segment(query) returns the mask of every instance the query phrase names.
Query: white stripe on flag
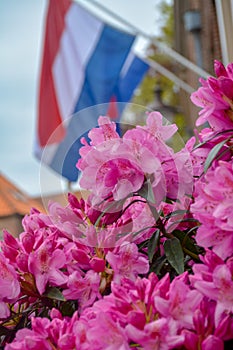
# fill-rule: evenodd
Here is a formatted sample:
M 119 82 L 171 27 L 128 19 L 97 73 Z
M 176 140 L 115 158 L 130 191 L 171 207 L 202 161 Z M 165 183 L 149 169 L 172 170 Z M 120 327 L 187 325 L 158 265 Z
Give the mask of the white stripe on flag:
M 104 24 L 77 4 L 75 3 L 70 8 L 65 18 L 66 25 L 65 30 L 62 36 L 60 48 L 53 65 L 53 74 L 57 99 L 62 119 L 64 120 L 72 114 L 77 100 L 78 100 L 82 88 L 85 75 L 85 67 L 100 37 Z
M 133 50 L 132 48 L 128 55 L 125 61 L 121 71 L 120 74 L 121 77 L 123 78 L 127 73 L 135 57 L 135 55 L 133 51 Z

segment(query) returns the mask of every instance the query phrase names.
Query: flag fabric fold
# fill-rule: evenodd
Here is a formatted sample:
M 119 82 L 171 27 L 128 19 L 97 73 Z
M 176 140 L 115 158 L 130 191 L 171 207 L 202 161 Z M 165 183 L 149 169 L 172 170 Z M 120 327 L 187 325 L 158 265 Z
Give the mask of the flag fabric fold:
M 109 102 L 114 99 L 123 102 L 129 101 L 135 88 L 141 80 L 149 66 L 132 54 L 132 46 L 136 36 L 117 29 L 105 23 L 78 4 L 69 0 L 49 0 L 45 30 L 44 48 L 40 80 L 40 84 L 38 100 L 38 109 L 36 142 L 34 152 L 37 158 L 70 181 L 76 181 L 79 175 L 75 165 L 79 157 L 80 137 L 87 134 L 89 130 L 97 125 L 98 116 L 107 112 Z M 90 107 L 99 105 L 101 109 L 95 108 Z

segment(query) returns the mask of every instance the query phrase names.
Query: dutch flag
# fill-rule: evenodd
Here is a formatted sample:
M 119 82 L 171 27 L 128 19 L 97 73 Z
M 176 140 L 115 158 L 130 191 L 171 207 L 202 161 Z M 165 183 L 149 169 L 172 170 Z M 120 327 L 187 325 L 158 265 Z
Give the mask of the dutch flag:
M 135 36 L 106 24 L 78 4 L 69 0 L 50 0 L 48 5 L 44 43 L 44 49 L 41 69 L 38 102 L 38 110 L 36 142 L 34 152 L 37 158 L 70 181 L 77 181 L 79 173 L 75 165 L 79 158 L 80 138 L 88 133 L 91 128 L 96 127 L 98 117 L 107 113 L 110 101 L 125 102 L 129 101 L 135 89 L 148 69 L 148 65 L 134 55 L 131 49 L 134 42 Z M 115 116 L 117 122 L 120 116 Z M 100 106 L 99 111 L 96 106 Z

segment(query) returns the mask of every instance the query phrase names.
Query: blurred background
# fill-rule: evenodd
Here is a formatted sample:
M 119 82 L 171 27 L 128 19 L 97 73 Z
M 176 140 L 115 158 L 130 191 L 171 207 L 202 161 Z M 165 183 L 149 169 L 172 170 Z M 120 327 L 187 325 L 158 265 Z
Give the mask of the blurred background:
M 104 0 L 105 11 L 98 6 L 102 1 L 77 0 L 77 2 L 103 21 L 119 28 L 137 31 L 137 38 L 134 51 L 150 66 L 143 79 L 136 88 L 130 102 L 130 112 L 122 117 L 126 122 L 140 124 L 145 123 L 145 117 L 134 105 L 139 105 L 151 110 L 158 110 L 171 122 L 177 123 L 181 137 L 186 140 L 192 135 L 198 110 L 190 101 L 190 94 L 199 87 L 199 78 L 214 74 L 213 65 L 215 59 L 222 61 L 226 65 L 233 60 L 232 34 L 233 30 L 233 0 L 149 0 L 145 1 L 135 0 Z M 0 123 L 0 229 L 6 228 L 16 235 L 21 228 L 21 219 L 33 206 L 45 211 L 44 206 L 50 199 L 60 201 L 63 205 L 66 201 L 65 194 L 68 190 L 67 181 L 50 169 L 39 162 L 33 155 L 33 145 L 35 140 L 37 113 L 37 103 L 46 15 L 48 0 L 0 0 L 0 41 L 1 45 L 0 66 Z

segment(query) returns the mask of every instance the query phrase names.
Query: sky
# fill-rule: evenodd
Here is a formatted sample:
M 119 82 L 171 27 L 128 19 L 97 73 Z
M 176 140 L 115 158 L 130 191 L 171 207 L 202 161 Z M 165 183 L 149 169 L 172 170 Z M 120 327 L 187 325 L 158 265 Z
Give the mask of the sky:
M 0 172 L 8 178 L 22 190 L 31 196 L 39 196 L 43 194 L 59 193 L 65 190 L 66 182 L 59 176 L 51 170 L 42 165 L 33 155 L 33 145 L 36 125 L 37 101 L 37 95 L 43 39 L 44 25 L 47 0 L 0 0 L 0 45 L 1 49 L 0 58 Z M 111 10 L 148 34 L 154 35 L 158 33 L 159 14 L 157 8 L 158 0 L 107 0 L 103 1 L 97 0 Z M 86 6 L 96 14 L 111 23 L 110 16 L 105 17 L 102 12 L 91 5 L 91 1 L 79 0 L 78 2 Z M 140 39 L 136 49 L 143 50 L 145 42 Z

